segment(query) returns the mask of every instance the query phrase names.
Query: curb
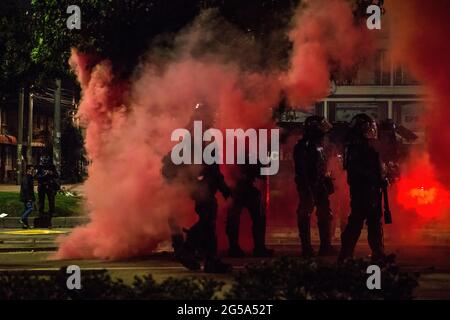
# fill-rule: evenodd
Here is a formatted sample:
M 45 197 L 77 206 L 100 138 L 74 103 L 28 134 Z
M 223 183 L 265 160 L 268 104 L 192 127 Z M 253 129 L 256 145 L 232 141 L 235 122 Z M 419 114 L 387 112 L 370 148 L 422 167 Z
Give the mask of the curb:
M 53 247 L 25 247 L 5 248 L 1 248 L 0 246 L 0 253 L 20 252 L 50 252 L 55 251 L 59 248 L 55 246 L 51 246 Z
M 85 224 L 89 223 L 89 218 L 82 216 L 75 217 L 54 217 L 52 220 L 52 228 L 73 228 Z M 12 228 L 16 229 L 19 228 L 23 228 L 19 221 L 20 217 L 6 217 L 1 219 L 0 220 L 0 228 Z M 29 217 L 30 225 L 33 225 L 33 221 L 34 217 Z

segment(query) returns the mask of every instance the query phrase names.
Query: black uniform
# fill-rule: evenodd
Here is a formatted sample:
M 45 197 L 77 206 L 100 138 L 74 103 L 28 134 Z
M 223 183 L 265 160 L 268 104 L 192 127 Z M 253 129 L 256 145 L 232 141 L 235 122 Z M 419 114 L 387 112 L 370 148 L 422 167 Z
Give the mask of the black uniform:
M 29 174 L 26 174 L 23 178 L 21 183 L 20 194 L 20 198 L 21 202 L 25 203 L 30 202 L 34 202 L 35 200 L 34 187 L 34 179 L 33 175 Z
M 226 199 L 230 196 L 230 190 L 226 184 L 217 164 L 208 165 L 204 164 L 199 172 L 192 182 L 191 198 L 195 201 L 195 210 L 200 219 L 189 229 L 186 240 L 185 247 L 192 251 L 198 249 L 202 250 L 207 261 L 215 259 L 217 254 L 217 242 L 216 227 L 217 211 L 218 207 L 215 195 L 217 191 L 221 192 Z
M 306 136 L 298 142 L 294 149 L 295 172 L 296 176 L 295 179 L 300 200 L 297 212 L 298 218 L 298 225 L 302 248 L 303 256 L 310 256 L 314 253 L 311 244 L 310 224 L 312 211 L 317 208 L 318 223 L 321 245 L 321 252 L 325 254 L 326 252 L 331 250 L 331 225 L 333 217 L 330 207 L 329 195 L 333 192 L 332 182 L 331 178 L 327 175 L 327 160 L 324 149 L 323 142 L 323 137 Z
M 381 172 L 381 166 L 378 152 L 367 142 L 360 143 L 348 146 L 346 154 L 346 167 L 350 189 L 351 201 L 351 212 L 347 226 L 342 235 L 342 240 L 341 259 L 352 257 L 354 249 L 358 240 L 365 220 L 367 222 L 368 230 L 368 240 L 374 259 L 384 256 L 383 243 L 382 220 L 382 194 L 381 189 L 383 181 Z
M 49 206 L 49 210 L 48 214 L 51 218 L 55 212 L 55 197 L 57 192 L 60 188 L 59 181 L 58 182 L 59 177 L 54 165 L 49 163 L 43 163 L 38 166 L 36 177 L 38 182 L 38 189 L 39 211 L 40 216 L 44 215 L 45 197 L 47 197 Z
M 265 208 L 262 200 L 261 191 L 256 188 L 254 184 L 256 179 L 264 179 L 265 177 L 260 175 L 261 166 L 256 164 L 244 164 L 239 166 L 240 172 L 240 176 L 233 191 L 233 200 L 227 214 L 226 231 L 229 242 L 229 255 L 238 257 L 245 255 L 239 245 L 239 234 L 240 216 L 242 209 L 246 208 L 249 212 L 252 220 L 252 231 L 254 247 L 254 256 L 270 256 L 273 252 L 267 249 L 265 244 L 266 220 Z
M 199 165 L 195 164 L 183 164 L 176 167 L 167 155 L 163 161 L 163 175 L 168 181 L 172 180 L 182 184 L 188 191 L 191 198 L 195 203 L 195 210 L 198 215 L 199 219 L 187 232 L 186 240 L 183 242 L 183 237 L 179 233 L 180 228 L 177 225 L 176 221 L 168 221 L 171 227 L 173 243 L 176 256 L 183 265 L 192 270 L 199 269 L 198 254 L 203 254 L 205 258 L 204 271 L 208 273 L 223 273 L 231 271 L 231 265 L 221 262 L 217 257 L 217 243 L 216 224 L 218 204 L 215 195 L 219 190 L 226 199 L 231 195 L 231 193 L 217 164 L 203 164 Z M 212 110 L 208 106 L 203 103 L 198 103 L 195 108 L 191 121 L 203 121 L 203 129 L 211 128 L 214 119 Z
M 344 167 L 347 171 L 347 180 L 350 187 L 351 205 L 351 213 L 349 217 L 347 226 L 342 235 L 342 243 L 341 252 L 339 258 L 341 260 L 352 257 L 354 249 L 358 240 L 365 220 L 368 228 L 368 240 L 372 253 L 372 259 L 377 260 L 384 257 L 382 220 L 382 187 L 385 182 L 382 166 L 379 154 L 373 146 L 370 140 L 360 137 L 351 141 L 346 147 Z

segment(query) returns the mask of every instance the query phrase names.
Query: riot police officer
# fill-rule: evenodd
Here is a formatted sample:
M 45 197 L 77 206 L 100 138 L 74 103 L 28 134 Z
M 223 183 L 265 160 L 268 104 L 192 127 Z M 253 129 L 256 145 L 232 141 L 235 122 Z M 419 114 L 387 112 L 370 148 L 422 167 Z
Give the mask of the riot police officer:
M 228 264 L 221 261 L 217 256 L 217 243 L 216 224 L 218 205 L 215 195 L 219 190 L 226 200 L 231 195 L 231 191 L 225 181 L 217 163 L 207 164 L 197 164 L 185 165 L 179 174 L 182 176 L 183 183 L 191 198 L 195 204 L 195 210 L 198 216 L 198 220 L 187 232 L 186 238 L 181 247 L 177 251 L 177 257 L 183 265 L 192 270 L 200 269 L 200 264 L 198 260 L 199 255 L 204 255 L 204 263 L 203 270 L 207 273 L 225 273 L 231 271 L 232 267 Z M 214 116 L 211 109 L 203 103 L 196 104 L 192 121 L 202 121 L 203 128 L 206 130 L 212 126 L 214 120 Z
M 192 182 L 190 195 L 195 204 L 195 210 L 199 218 L 198 220 L 187 232 L 186 240 L 183 246 L 181 258 L 182 262 L 187 256 L 188 262 L 194 256 L 199 253 L 204 255 L 204 272 L 209 273 L 225 273 L 231 271 L 231 265 L 225 263 L 218 259 L 217 254 L 217 242 L 216 225 L 218 205 L 215 195 L 219 190 L 226 200 L 231 194 L 231 190 L 226 184 L 217 164 L 206 165 L 204 164 Z
M 303 257 L 309 258 L 315 254 L 311 244 L 311 235 L 310 231 L 311 215 L 316 207 L 317 213 L 320 241 L 320 246 L 319 255 L 326 255 L 335 254 L 331 243 L 332 231 L 332 221 L 333 217 L 330 207 L 329 195 L 333 193 L 333 183 L 331 178 L 327 172 L 327 158 L 324 149 L 324 142 L 325 134 L 330 130 L 332 126 L 324 117 L 318 116 L 310 116 L 306 120 L 304 125 L 305 129 L 303 138 L 297 143 L 294 149 L 295 173 L 295 179 L 300 200 L 297 212 L 298 218 L 298 225 Z
M 352 257 L 354 249 L 358 240 L 365 220 L 368 228 L 368 240 L 372 253 L 372 260 L 378 260 L 384 258 L 382 220 L 382 189 L 383 185 L 386 181 L 383 176 L 383 169 L 379 154 L 374 147 L 373 143 L 377 138 L 377 126 L 375 121 L 369 116 L 365 114 L 360 114 L 355 116 L 352 120 L 345 150 L 344 159 L 344 168 L 347 172 L 347 181 L 350 187 L 351 205 L 351 211 L 346 228 L 342 234 L 341 239 L 342 245 L 339 257 L 339 261 Z
M 240 216 L 242 209 L 246 208 L 250 214 L 252 222 L 252 231 L 254 248 L 253 255 L 257 257 L 269 257 L 273 255 L 273 250 L 268 249 L 265 244 L 266 222 L 266 218 L 264 205 L 262 201 L 261 191 L 255 185 L 255 180 L 258 179 L 264 180 L 264 176 L 260 175 L 261 166 L 257 164 L 252 164 L 248 163 L 239 165 L 239 177 L 233 192 L 232 202 L 227 214 L 226 231 L 229 242 L 229 248 L 228 252 L 229 256 L 238 258 L 246 256 L 239 244 L 239 234 Z
M 38 187 L 39 215 L 41 218 L 45 216 L 44 207 L 45 209 L 45 198 L 47 197 L 48 201 L 49 211 L 47 216 L 46 216 L 49 220 L 49 225 L 51 225 L 50 221 L 55 212 L 55 197 L 60 188 L 59 179 L 58 173 L 49 156 L 42 156 L 39 165 L 37 169 L 36 177 L 38 182 Z

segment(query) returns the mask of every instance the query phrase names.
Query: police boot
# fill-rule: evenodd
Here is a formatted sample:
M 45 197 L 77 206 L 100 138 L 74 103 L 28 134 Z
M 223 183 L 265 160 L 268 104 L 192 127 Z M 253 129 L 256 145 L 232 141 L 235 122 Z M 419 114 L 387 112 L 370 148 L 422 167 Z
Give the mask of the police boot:
M 274 254 L 274 250 L 270 249 L 267 248 L 265 244 L 266 226 L 265 220 L 265 216 L 262 216 L 257 220 L 253 222 L 253 226 L 252 230 L 253 234 L 253 241 L 254 245 L 253 256 L 256 257 L 272 257 Z
M 204 269 L 203 269 L 205 273 L 212 273 L 221 274 L 228 273 L 232 271 L 232 265 L 227 263 L 222 262 L 222 261 L 217 258 L 211 258 L 213 259 L 208 259 L 206 260 L 204 265 Z
M 237 225 L 237 229 L 235 225 L 227 225 L 226 231 L 229 243 L 228 256 L 234 258 L 241 258 L 245 257 L 245 253 L 241 248 L 239 244 L 239 238 L 238 236 L 239 230 Z
M 194 228 L 188 230 L 184 229 L 183 231 L 187 234 L 185 242 L 175 252 L 175 256 L 178 261 L 189 270 L 198 270 L 202 267 L 197 256 L 196 257 L 196 253 L 198 242 L 197 235 Z
M 265 228 L 257 228 L 259 229 L 254 229 L 253 236 L 254 245 L 253 256 L 256 257 L 271 257 L 275 254 L 273 249 L 268 249 L 265 244 Z
M 191 251 L 184 247 L 177 251 L 176 255 L 175 255 L 177 259 L 182 265 L 188 269 L 193 271 L 200 270 L 201 266 L 199 261 L 194 252 Z
M 175 256 L 180 249 L 181 249 L 184 244 L 184 238 L 182 234 L 180 233 L 176 233 L 178 234 L 173 234 L 171 238 L 172 240 L 172 246 L 175 254 Z
M 320 248 L 319 251 L 318 255 L 321 256 L 331 256 L 336 255 L 338 254 L 337 250 L 333 247 L 331 243 L 332 237 L 332 227 L 331 222 L 327 221 L 324 223 L 319 223 Z
M 315 254 L 311 244 L 310 223 L 311 222 L 305 219 L 307 221 L 302 221 L 299 225 L 300 238 L 301 242 L 302 252 L 302 257 L 305 258 L 310 258 L 314 256 Z
M 339 263 L 343 263 L 345 261 L 353 258 L 353 249 L 349 249 L 348 244 L 347 245 L 345 241 L 342 241 L 341 246 L 340 252 L 339 253 L 337 262 Z
M 382 222 L 369 220 L 368 223 L 368 241 L 372 252 L 371 257 L 372 262 L 383 262 L 386 256 L 384 252 L 383 230 L 381 223 Z

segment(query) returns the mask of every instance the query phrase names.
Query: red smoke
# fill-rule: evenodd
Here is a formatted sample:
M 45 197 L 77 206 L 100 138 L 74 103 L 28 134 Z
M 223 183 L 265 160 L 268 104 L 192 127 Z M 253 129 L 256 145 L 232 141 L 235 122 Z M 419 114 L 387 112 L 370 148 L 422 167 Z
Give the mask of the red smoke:
M 431 162 L 437 173 L 437 177 L 446 187 L 450 189 L 450 151 L 447 147 L 450 143 L 450 132 L 449 128 L 450 118 L 450 101 L 447 96 L 450 89 L 450 43 L 448 39 L 450 32 L 450 2 L 446 0 L 423 1 L 419 0 L 392 0 L 387 3 L 388 16 L 390 15 L 392 46 L 396 60 L 406 65 L 419 81 L 426 86 L 430 99 L 427 103 L 427 114 L 426 118 L 427 134 L 427 147 Z
M 372 42 L 366 28 L 356 25 L 351 8 L 347 1 L 335 0 L 306 1 L 306 9 L 298 10 L 294 20 L 294 27 L 289 35 L 293 45 L 293 52 L 291 62 L 291 68 L 282 80 L 284 86 L 288 92 L 289 101 L 293 105 L 308 106 L 325 97 L 329 94 L 331 72 L 344 71 L 366 58 L 371 53 Z
M 450 207 L 450 194 L 438 180 L 434 168 L 430 165 L 429 158 L 417 156 L 413 167 L 405 168 L 406 169 L 397 185 L 397 200 L 405 209 L 416 211 L 420 218 L 427 221 L 440 218 L 446 213 Z
M 420 221 L 424 222 L 436 219 L 441 220 L 447 218 L 450 207 L 450 149 L 446 146 L 450 145 L 450 132 L 449 128 L 450 118 L 450 102 L 447 95 L 450 89 L 450 44 L 447 39 L 450 32 L 450 2 L 446 0 L 421 1 L 417 0 L 388 0 L 386 4 L 393 57 L 396 63 L 404 65 L 425 87 L 427 92 L 426 111 L 423 121 L 426 128 L 426 149 L 421 156 L 414 152 L 410 158 L 407 170 L 403 174 L 398 186 L 397 200 L 403 209 L 411 210 L 404 214 L 416 213 Z
M 174 129 L 185 127 L 191 117 L 194 105 L 200 100 L 217 108 L 216 128 L 262 128 L 272 121 L 272 108 L 276 106 L 283 90 L 293 103 L 306 105 L 326 96 L 328 91 L 328 80 L 332 68 L 349 66 L 356 61 L 364 46 L 362 33 L 353 23 L 350 7 L 345 0 L 313 1 L 308 8 L 299 10 L 291 36 L 294 46 L 291 67 L 287 72 L 276 70 L 267 70 L 263 73 L 243 71 L 237 65 L 245 65 L 244 57 L 235 57 L 235 62 L 225 61 L 219 53 L 205 57 L 192 57 L 189 49 L 195 46 L 203 30 L 195 24 L 181 34 L 181 45 L 168 54 L 169 59 L 150 54 L 145 63 L 136 67 L 136 76 L 125 83 L 114 78 L 109 61 L 102 61 L 91 65 L 88 57 L 76 51 L 72 53 L 72 63 L 81 85 L 83 94 L 79 114 L 87 128 L 86 144 L 88 155 L 92 162 L 86 184 L 86 206 L 91 219 L 89 224 L 75 229 L 67 238 L 63 239 L 57 254 L 57 258 L 92 258 L 115 259 L 143 254 L 154 250 L 161 241 L 169 238 L 168 219 L 175 216 L 183 226 L 187 226 L 186 220 L 195 219 L 192 201 L 187 196 L 187 192 L 166 184 L 161 175 L 161 160 L 171 149 L 170 135 Z M 297 198 L 286 196 L 286 202 L 298 202 Z

